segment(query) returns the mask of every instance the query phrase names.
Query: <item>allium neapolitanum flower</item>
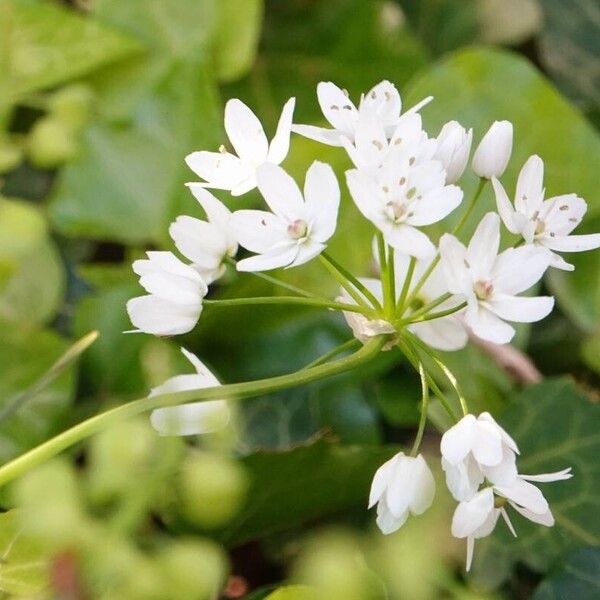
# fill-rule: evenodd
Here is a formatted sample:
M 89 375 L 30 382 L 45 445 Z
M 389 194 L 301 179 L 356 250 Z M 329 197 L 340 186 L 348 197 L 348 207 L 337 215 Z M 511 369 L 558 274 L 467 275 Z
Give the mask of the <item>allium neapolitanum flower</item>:
M 550 313 L 554 304 L 553 297 L 523 297 L 518 295 L 529 289 L 540 280 L 550 263 L 550 253 L 546 249 L 533 246 L 510 248 L 499 254 L 500 234 L 500 219 L 496 213 L 488 213 L 481 221 L 467 248 L 451 234 L 445 234 L 440 241 L 440 251 L 449 291 L 464 298 L 468 304 L 464 320 L 478 337 L 499 344 L 507 343 L 514 337 L 515 329 L 504 321 L 522 322 L 534 322 L 542 319 Z
M 513 127 L 511 122 L 507 121 L 495 121 L 482 139 L 473 156 L 472 165 L 473 170 L 478 176 L 488 179 L 492 177 L 500 177 L 506 169 L 512 153 L 513 137 Z
M 402 102 L 396 87 L 388 81 L 382 81 L 370 90 L 366 95 L 362 95 L 358 109 L 354 104 L 346 92 L 331 82 L 320 82 L 317 87 L 317 96 L 323 114 L 333 129 L 304 125 L 294 125 L 291 130 L 306 137 L 331 146 L 342 146 L 346 140 L 354 144 L 357 122 L 360 116 L 374 117 L 389 137 L 397 126 L 401 116 Z M 404 113 L 406 115 L 417 111 L 430 102 L 434 98 L 428 97 Z
M 260 271 L 302 265 L 322 252 L 336 227 L 340 193 L 336 177 L 329 165 L 315 161 L 307 171 L 303 195 L 296 183 L 283 169 L 274 165 L 266 164 L 259 169 L 257 175 L 259 190 L 273 212 L 254 210 L 242 210 L 234 212 L 231 221 L 233 230 L 241 246 L 257 254 L 252 257 L 239 261 L 236 268 L 240 271 Z
M 389 534 L 399 529 L 406 521 L 409 514 L 418 515 L 423 513 L 431 506 L 435 493 L 435 482 L 432 474 L 426 462 L 420 454 L 416 457 L 406 456 L 401 451 L 380 467 L 374 475 L 369 498 L 369 509 L 377 503 L 377 525 L 384 534 Z
M 510 232 L 521 235 L 527 244 L 533 244 L 560 252 L 580 252 L 600 248 L 600 234 L 571 235 L 571 233 L 580 223 L 587 210 L 587 203 L 574 193 L 552 197 L 544 201 L 545 190 L 543 186 L 544 164 L 539 156 L 533 155 L 526 162 L 520 172 L 516 187 L 514 207 L 510 201 L 501 183 L 494 177 L 492 181 L 496 197 L 498 211 L 505 225 Z M 551 266 L 565 270 L 574 270 L 574 266 L 568 263 L 556 253 L 551 252 Z
M 191 331 L 196 324 L 202 311 L 202 301 L 208 290 L 207 285 L 196 270 L 182 262 L 170 252 L 147 252 L 148 259 L 138 260 L 133 263 L 133 269 L 140 278 L 140 283 L 150 294 L 128 300 L 127 309 L 131 321 L 139 331 L 161 336 L 181 334 Z
M 258 117 L 243 103 L 237 99 L 229 100 L 226 106 L 224 124 L 230 142 L 237 155 L 228 152 L 223 146 L 218 153 L 204 151 L 194 152 L 186 157 L 187 165 L 206 182 L 199 183 L 205 187 L 229 190 L 233 196 L 242 195 L 256 187 L 256 171 L 258 167 L 267 162 L 279 165 L 288 154 L 295 99 L 291 98 L 283 108 L 275 135 L 270 144 Z
M 234 257 L 239 247 L 230 227 L 231 213 L 227 207 L 199 184 L 191 182 L 188 186 L 197 200 L 204 210 L 208 220 L 204 221 L 187 215 L 180 216 L 170 225 L 169 232 L 177 248 L 183 256 L 192 261 L 191 266 L 195 268 L 207 284 L 211 283 L 222 275 L 225 268 L 224 261 L 226 257 Z
M 230 411 L 226 400 L 216 400 L 214 401 L 196 402 L 156 409 L 151 414 L 151 423 L 155 430 L 162 435 L 175 435 L 182 436 L 209 433 L 223 428 L 228 424 L 230 417 Z M 176 392 L 207 388 L 221 385 L 219 381 L 201 361 L 192 353 L 181 347 L 182 352 L 196 370 L 196 374 L 179 375 L 169 379 L 159 386 L 151 390 L 150 397 Z
M 446 183 L 451 184 L 456 183 L 462 175 L 468 163 L 471 149 L 473 130 L 471 129 L 467 130 L 456 121 L 449 121 L 442 128 L 436 140 L 436 149 L 433 158 L 440 161 L 443 165 L 446 172 Z

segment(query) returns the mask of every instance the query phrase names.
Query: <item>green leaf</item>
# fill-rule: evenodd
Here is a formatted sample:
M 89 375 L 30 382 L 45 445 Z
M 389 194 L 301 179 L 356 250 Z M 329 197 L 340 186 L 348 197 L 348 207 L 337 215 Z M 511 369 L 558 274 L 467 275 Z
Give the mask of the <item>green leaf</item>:
M 183 160 L 188 153 L 201 147 L 212 147 L 216 141 L 215 132 L 220 131 L 214 84 L 203 66 L 195 63 L 182 62 L 173 64 L 136 108 L 135 119 L 130 125 L 100 122 L 93 125 L 86 132 L 81 157 L 63 170 L 50 207 L 50 216 L 55 226 L 66 235 L 104 238 L 130 243 L 160 242 L 168 237 L 167 228 L 171 219 L 178 214 L 183 206 L 189 211 L 195 204 L 184 183 L 194 177 Z
M 17 411 L 0 424 L 0 461 L 4 462 L 40 443 L 64 428 L 72 400 L 74 383 L 73 369 L 64 372 L 49 385 L 39 392 Z M 10 402 L 16 395 L 28 388 L 43 375 L 68 347 L 69 343 L 50 331 L 28 329 L 21 325 L 11 325 L 7 323 L 0 323 L 2 334 L 0 338 L 0 398 L 3 406 Z
M 592 109 L 600 106 L 600 66 L 597 61 L 600 51 L 600 6 L 596 0 L 576 0 L 568 5 L 568 18 L 565 18 L 565 4 L 560 0 L 540 0 L 544 16 L 544 29 L 540 39 L 541 60 L 562 90 L 570 97 L 582 103 L 584 107 Z
M 0 563 L 0 591 L 11 596 L 21 596 L 34 597 L 41 593 L 47 585 L 48 560 L 44 555 L 38 545 L 21 533 L 22 528 L 17 511 L 13 510 L 0 515 L 0 555 L 2 559 Z
M 370 483 L 376 469 L 396 451 L 392 448 L 354 445 L 343 446 L 322 439 L 314 443 L 281 452 L 258 452 L 242 460 L 252 480 L 247 503 L 239 515 L 221 536 L 227 544 L 235 545 L 301 525 L 310 520 L 357 507 L 366 505 Z
M 532 600 L 558 600 L 562 599 L 593 600 L 600 597 L 600 548 L 590 548 L 580 548 L 569 556 L 564 566 L 556 573 L 543 581 L 533 594 Z
M 41 213 L 33 206 L 21 201 L 8 200 L 0 198 L 0 261 L 2 268 L 0 291 L 0 318 L 32 325 L 45 323 L 55 315 L 63 299 L 65 283 L 65 275 L 61 260 L 56 247 L 48 235 L 46 223 Z
M 523 562 L 534 571 L 546 572 L 553 563 L 579 545 L 600 545 L 600 522 L 597 518 L 597 498 L 600 493 L 600 464 L 597 459 L 600 448 L 600 407 L 593 404 L 568 379 L 555 379 L 527 388 L 515 400 L 514 404 L 501 415 L 500 423 L 515 438 L 521 452 L 518 462 L 519 472 L 528 474 L 553 472 L 568 467 L 573 467 L 573 479 L 540 486 L 549 503 L 556 520 L 555 527 L 549 528 L 534 524 L 511 511 L 511 518 L 518 534 L 514 539 L 500 521 L 493 536 L 478 544 L 475 561 L 475 578 L 490 585 L 496 584 L 506 577 L 515 562 Z
M 11 17 L 9 66 L 14 95 L 17 96 L 43 88 L 53 87 L 70 80 L 86 75 L 99 68 L 140 52 L 141 47 L 134 39 L 102 25 L 94 20 L 80 16 L 74 11 L 50 2 L 35 0 L 8 0 L 9 17 Z
M 517 175 L 528 156 L 537 152 L 545 162 L 545 183 L 547 197 L 573 192 L 585 198 L 589 205 L 587 218 L 575 233 L 591 232 L 598 229 L 600 218 L 600 189 L 597 184 L 597 166 L 600 160 L 600 138 L 585 118 L 562 97 L 530 63 L 514 54 L 496 50 L 476 48 L 458 52 L 437 63 L 417 77 L 410 88 L 408 105 L 431 93 L 436 99 L 422 111 L 427 129 L 435 135 L 446 120 L 457 119 L 465 126 L 474 128 L 476 142 L 494 120 L 505 119 L 512 121 L 515 127 L 515 145 L 509 169 L 502 179 L 508 190 L 513 191 Z M 600 252 L 565 255 L 578 266 L 574 274 L 552 270 L 548 281 L 561 306 L 578 323 L 590 329 L 597 322 L 600 303 L 600 287 L 596 276 L 600 265 Z M 489 185 L 470 221 L 471 230 L 484 213 L 496 207 Z M 470 198 L 476 184 L 476 176 L 469 174 L 464 177 L 465 198 Z M 518 102 L 513 95 L 500 92 L 509 89 L 518 91 Z
M 599 333 L 592 336 L 586 340 L 582 347 L 582 358 L 590 368 L 600 374 L 600 333 Z
M 318 594 L 316 589 L 308 586 L 298 585 L 293 586 L 288 586 L 280 588 L 266 596 L 265 600 L 318 600 Z
M 264 0 L 220 0 L 218 6 L 218 19 L 213 44 L 213 55 L 217 77 L 224 82 L 235 80 L 246 74 L 252 66 L 256 56 L 261 30 L 262 19 L 264 10 Z

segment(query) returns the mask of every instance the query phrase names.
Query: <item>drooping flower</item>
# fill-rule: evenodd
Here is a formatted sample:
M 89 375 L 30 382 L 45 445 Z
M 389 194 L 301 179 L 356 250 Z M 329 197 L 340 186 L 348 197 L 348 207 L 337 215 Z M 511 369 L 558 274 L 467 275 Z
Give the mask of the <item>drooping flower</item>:
M 315 161 L 307 171 L 303 195 L 296 183 L 282 168 L 269 164 L 263 165 L 258 171 L 258 188 L 273 212 L 254 210 L 241 210 L 233 213 L 231 222 L 233 230 L 241 246 L 257 254 L 237 262 L 238 271 L 260 271 L 283 267 L 299 266 L 314 258 L 325 249 L 326 243 L 335 231 L 340 197 L 339 185 L 330 165 Z
M 389 534 L 399 529 L 405 522 L 410 514 L 417 515 L 421 514 L 429 508 L 435 494 L 435 482 L 432 474 L 426 462 L 420 453 L 417 457 L 409 457 L 400 452 L 380 467 L 375 474 L 371 488 L 369 500 L 369 509 L 377 503 L 377 525 L 384 534 Z
M 355 140 L 356 126 L 359 116 L 370 116 L 376 119 L 383 129 L 387 137 L 391 136 L 400 119 L 402 106 L 401 99 L 396 87 L 388 81 L 382 81 L 371 89 L 367 94 L 362 96 L 358 109 L 346 92 L 331 82 L 322 82 L 318 84 L 317 89 L 318 100 L 323 114 L 333 129 L 298 124 L 292 125 L 292 131 L 325 144 L 333 146 L 342 146 L 345 139 L 353 144 Z M 404 113 L 404 115 L 415 112 L 431 101 L 433 97 L 428 97 Z
M 230 417 L 230 411 L 226 400 L 214 400 L 189 403 L 156 409 L 152 412 L 150 418 L 152 426 L 160 435 L 173 435 L 182 436 L 202 434 L 216 431 L 223 428 L 228 424 Z M 169 379 L 159 386 L 151 390 L 149 397 L 153 397 L 176 392 L 193 390 L 219 386 L 220 382 L 200 360 L 192 353 L 181 347 L 182 352 L 196 370 L 196 374 L 179 375 Z
M 419 258 L 427 258 L 435 254 L 435 248 L 428 236 L 417 228 L 435 223 L 444 218 L 462 202 L 463 191 L 455 185 L 445 185 L 446 174 L 441 163 L 437 161 L 428 161 L 418 164 L 402 150 L 390 152 L 374 178 L 368 171 L 354 169 L 346 172 L 347 183 L 354 201 L 362 214 L 382 232 L 386 243 L 402 253 Z
M 442 128 L 437 138 L 437 147 L 433 158 L 440 161 L 443 165 L 446 172 L 446 184 L 452 184 L 459 180 L 465 169 L 469 159 L 471 149 L 473 130 L 471 129 L 467 130 L 456 121 L 449 121 Z
M 202 301 L 208 290 L 208 287 L 198 272 L 190 266 L 186 265 L 170 252 L 153 252 L 147 252 L 148 259 L 136 260 L 133 264 L 133 271 L 140 276 L 140 283 L 149 294 L 131 299 L 127 302 L 127 310 L 132 323 L 140 331 L 161 336 L 182 334 L 191 331 L 197 322 L 202 310 Z
M 568 468 L 558 472 L 531 476 L 518 475 L 511 485 L 486 487 L 482 489 L 469 498 L 460 502 L 457 507 L 453 516 L 451 530 L 454 537 L 467 539 L 467 551 L 466 570 L 469 571 L 472 563 L 475 540 L 491 534 L 501 514 L 513 536 L 517 535 L 505 507 L 507 503 L 523 516 L 533 522 L 549 527 L 553 526 L 555 521 L 547 501 L 539 489 L 527 481 L 551 482 L 569 479 L 572 475 Z
M 544 174 L 544 163 L 539 156 L 533 155 L 526 162 L 520 172 L 516 187 L 514 207 L 510 201 L 501 183 L 494 177 L 492 181 L 496 197 L 498 211 L 507 229 L 513 233 L 521 235 L 527 244 L 533 244 L 547 248 L 552 251 L 567 252 L 578 252 L 600 248 L 600 234 L 571 235 L 572 231 L 578 226 L 587 210 L 587 203 L 575 194 L 561 195 L 544 200 L 543 178 Z M 559 269 L 571 271 L 575 268 L 557 254 L 552 252 L 551 266 Z
M 192 267 L 196 269 L 207 284 L 211 283 L 222 275 L 225 268 L 224 261 L 226 257 L 234 257 L 238 248 L 237 241 L 232 233 L 230 224 L 231 212 L 212 194 L 197 183 L 190 183 L 188 186 L 206 213 L 207 221 L 184 215 L 180 216 L 170 225 L 169 232 L 177 248 L 183 256 L 192 261 Z
M 485 478 L 495 483 L 506 485 L 512 484 L 517 475 L 516 456 L 519 452 L 517 445 L 507 432 L 499 425 L 487 411 L 476 417 L 471 414 L 466 415 L 456 424 L 445 432 L 441 440 L 442 466 L 446 474 L 446 480 L 448 487 L 455 499 L 462 501 L 472 498 Z
M 534 322 L 542 319 L 550 313 L 554 304 L 553 297 L 524 297 L 518 296 L 540 280 L 550 263 L 550 255 L 546 249 L 533 246 L 510 248 L 498 255 L 500 239 L 500 219 L 496 213 L 488 213 L 479 224 L 467 248 L 452 235 L 446 234 L 440 239 L 440 254 L 449 291 L 463 298 L 468 304 L 464 319 L 475 335 L 485 340 L 500 344 L 508 343 L 515 334 L 514 328 L 504 321 L 521 322 Z
M 513 127 L 511 122 L 507 121 L 495 121 L 482 139 L 473 156 L 472 167 L 476 175 L 483 178 L 500 177 L 506 169 L 512 153 L 513 137 Z
M 226 133 L 237 155 L 230 153 L 223 147 L 217 152 L 198 151 L 186 156 L 186 162 L 191 169 L 205 181 L 198 184 L 204 187 L 230 190 L 233 196 L 242 195 L 256 187 L 256 171 L 264 163 L 280 164 L 285 158 L 289 150 L 290 135 L 295 101 L 292 97 L 283 107 L 275 135 L 269 144 L 263 128 L 257 117 L 244 103 L 237 99 L 231 99 L 226 104 L 224 121 Z

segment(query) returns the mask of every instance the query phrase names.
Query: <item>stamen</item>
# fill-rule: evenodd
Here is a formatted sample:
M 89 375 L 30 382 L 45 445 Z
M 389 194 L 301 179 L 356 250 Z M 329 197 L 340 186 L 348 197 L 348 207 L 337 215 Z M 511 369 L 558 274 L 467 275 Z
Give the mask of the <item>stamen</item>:
M 287 229 L 288 233 L 293 239 L 300 240 L 306 237 L 308 229 L 307 223 L 300 219 L 295 220 L 295 221 L 288 225 Z
M 489 299 L 493 292 L 493 284 L 489 281 L 477 281 L 474 285 L 474 290 L 476 295 L 479 300 L 485 300 Z
M 332 110 L 340 111 L 339 110 L 339 106 L 335 105 L 331 105 L 330 108 Z
M 383 144 L 378 140 L 372 140 L 372 144 L 379 150 L 382 150 L 383 148 Z
M 561 211 L 565 211 L 569 209 L 569 206 L 567 205 L 563 205 L 559 207 L 560 212 Z

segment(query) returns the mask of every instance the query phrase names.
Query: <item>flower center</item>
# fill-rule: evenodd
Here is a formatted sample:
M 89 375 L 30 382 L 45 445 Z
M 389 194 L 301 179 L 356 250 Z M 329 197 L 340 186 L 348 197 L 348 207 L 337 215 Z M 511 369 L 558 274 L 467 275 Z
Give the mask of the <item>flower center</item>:
M 386 214 L 389 219 L 395 223 L 399 223 L 403 220 L 407 213 L 407 208 L 402 202 L 398 201 L 389 201 L 386 205 Z
M 493 292 L 494 287 L 492 283 L 488 281 L 477 281 L 474 285 L 474 290 L 476 295 L 479 300 L 485 300 L 489 299 Z
M 297 240 L 301 240 L 307 236 L 308 231 L 308 227 L 307 223 L 303 220 L 297 219 L 287 226 L 287 231 L 291 238 Z
M 545 229 L 545 224 L 543 221 L 538 219 L 536 222 L 535 233 L 535 235 L 540 235 L 544 233 Z

